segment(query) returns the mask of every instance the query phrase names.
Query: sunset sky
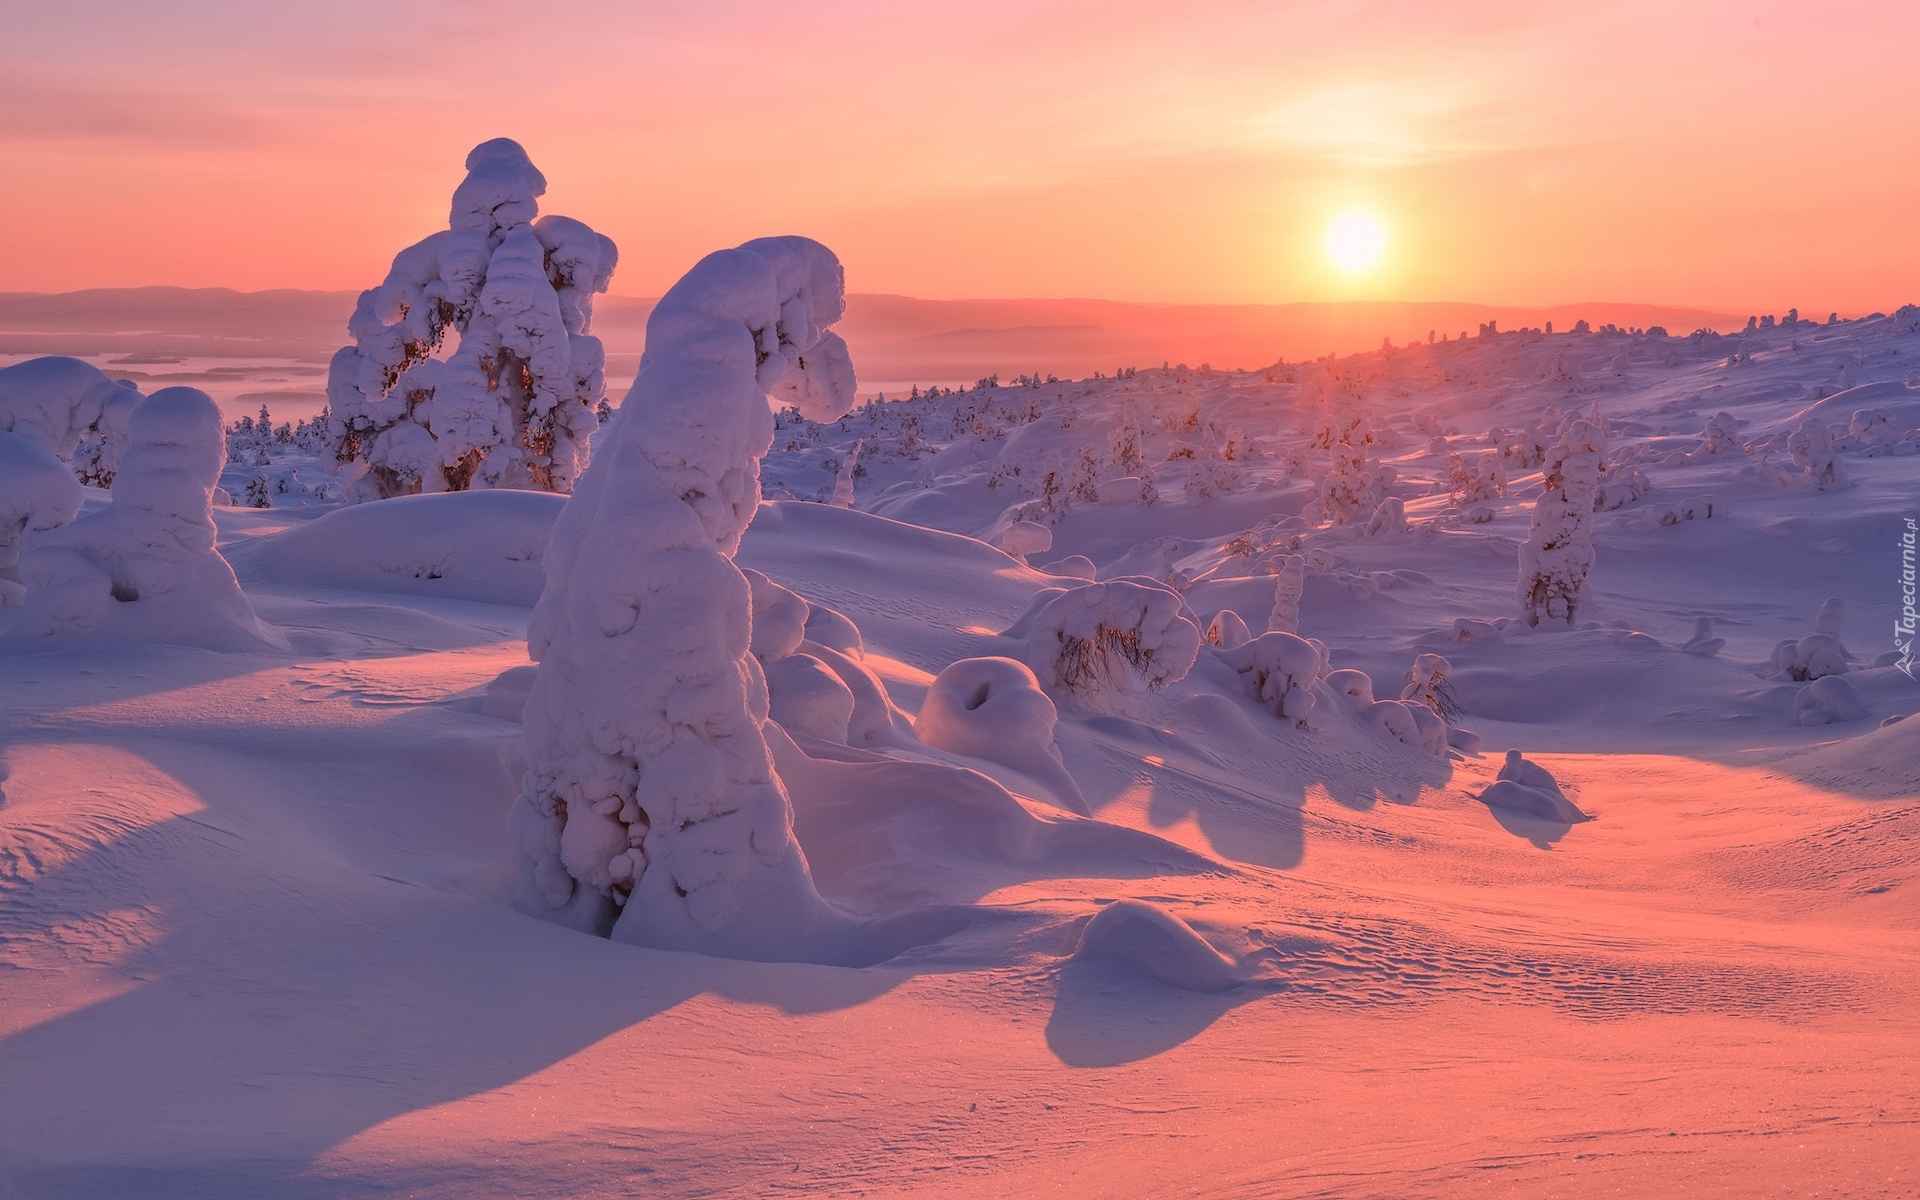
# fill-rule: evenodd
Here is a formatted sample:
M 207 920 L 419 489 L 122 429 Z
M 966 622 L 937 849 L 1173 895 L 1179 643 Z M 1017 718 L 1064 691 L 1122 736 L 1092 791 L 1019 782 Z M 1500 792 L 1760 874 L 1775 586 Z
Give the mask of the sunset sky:
M 0 2 L 0 291 L 150 285 L 355 289 L 377 283 L 396 249 L 440 227 L 467 148 L 494 135 L 521 140 L 551 183 L 544 208 L 587 220 L 621 245 L 615 293 L 655 296 L 703 252 L 766 233 L 805 232 L 840 252 L 852 290 L 939 298 L 1079 296 L 1179 302 L 1281 302 L 1359 297 L 1535 305 L 1609 299 L 1757 311 L 1866 311 L 1920 298 L 1920 151 L 1913 88 L 1920 10 L 1910 3 L 1526 3 L 991 0 L 685 0 L 545 6 L 369 0 L 294 5 L 231 0 Z M 1328 229 L 1347 213 L 1370 214 L 1386 236 L 1376 264 L 1344 272 L 1327 252 Z

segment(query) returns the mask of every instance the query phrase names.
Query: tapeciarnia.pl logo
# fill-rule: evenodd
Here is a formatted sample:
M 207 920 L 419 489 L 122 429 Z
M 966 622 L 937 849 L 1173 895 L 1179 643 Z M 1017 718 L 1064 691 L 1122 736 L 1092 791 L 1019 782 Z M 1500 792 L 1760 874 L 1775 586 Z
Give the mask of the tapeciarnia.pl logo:
M 1901 569 L 1900 575 L 1901 607 L 1895 623 L 1895 647 L 1900 656 L 1895 665 L 1911 679 L 1915 679 L 1916 615 L 1916 541 L 1920 531 L 1915 518 L 1907 517 L 1900 541 Z

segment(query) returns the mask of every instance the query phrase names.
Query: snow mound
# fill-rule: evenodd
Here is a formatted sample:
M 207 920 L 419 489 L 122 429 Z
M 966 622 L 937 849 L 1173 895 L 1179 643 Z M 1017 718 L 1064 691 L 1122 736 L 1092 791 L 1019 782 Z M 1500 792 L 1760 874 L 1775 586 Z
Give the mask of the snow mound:
M 1246 982 L 1235 962 L 1216 949 L 1188 924 L 1157 906 L 1142 901 L 1125 899 L 1108 904 L 1087 921 L 1071 954 L 1075 960 L 1108 962 L 1176 987 L 1201 992 L 1223 992 Z
M 276 582 L 330 589 L 392 592 L 532 607 L 544 586 L 543 562 L 548 540 L 565 497 L 533 491 L 493 490 L 409 496 L 345 507 L 232 551 L 235 562 Z
M 1238 646 L 1216 650 L 1216 654 L 1240 675 L 1248 694 L 1278 717 L 1303 728 L 1315 706 L 1314 684 L 1326 670 L 1325 656 L 1319 645 L 1290 633 L 1270 631 Z
M 1072 811 L 1088 813 L 1084 797 L 1066 770 L 1053 736 L 1058 712 L 1031 670 L 1021 663 L 1006 658 L 986 657 L 961 660 L 943 669 L 930 686 L 913 726 L 922 743 L 957 754 L 1004 764 L 1047 785 Z
M 62 356 L 44 356 L 0 368 L 0 432 L 10 432 L 44 448 L 66 463 L 72 461 L 77 447 L 90 432 L 97 432 L 104 418 L 132 389 L 111 379 L 94 366 L 79 359 Z
M 9 638 L 83 637 L 89 640 L 159 642 L 225 650 L 284 648 L 284 637 L 258 620 L 227 561 L 217 552 L 211 507 L 226 453 L 220 412 L 210 397 L 195 388 L 177 387 L 160 390 L 136 407 L 130 421 L 131 444 L 112 487 L 112 505 L 72 522 L 58 541 L 36 547 L 19 564 L 20 579 L 26 588 L 22 619 Z
M 1552 774 L 1537 764 L 1523 758 L 1517 749 L 1509 749 L 1495 782 L 1482 792 L 1479 799 L 1490 807 L 1535 816 L 1551 821 L 1573 824 L 1589 821 L 1591 817 L 1577 808 L 1564 794 Z

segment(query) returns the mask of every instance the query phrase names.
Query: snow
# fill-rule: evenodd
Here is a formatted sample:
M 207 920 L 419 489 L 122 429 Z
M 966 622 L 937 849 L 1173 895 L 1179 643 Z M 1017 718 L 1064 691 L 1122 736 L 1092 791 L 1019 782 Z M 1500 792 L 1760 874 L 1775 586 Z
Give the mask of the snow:
M 327 388 L 333 467 L 345 471 L 350 498 L 359 500 L 472 488 L 524 488 L 569 493 L 587 462 L 589 440 L 599 427 L 593 411 L 605 394 L 605 346 L 589 332 L 593 295 L 607 290 L 617 258 L 615 244 L 575 219 L 537 213 L 547 182 L 516 142 L 496 138 L 473 149 L 450 206 L 449 227 L 399 252 L 383 285 L 363 292 L 347 325 L 355 344 L 340 348 L 331 360 Z
M 66 464 L 40 445 L 16 433 L 0 432 L 0 604 L 18 604 L 24 592 L 19 583 L 18 564 L 22 553 L 36 537 L 63 526 L 77 515 L 84 501 L 84 491 Z
M 206 398 L 159 391 L 134 412 L 114 493 L 68 487 L 49 448 L 0 434 L 0 503 L 33 493 L 21 578 L 55 593 L 0 612 L 0 1194 L 23 1196 L 1021 1194 L 1744 1194 L 1755 1189 L 1893 1196 L 1913 1190 L 1915 838 L 1920 836 L 1920 693 L 1892 654 L 1912 493 L 1915 330 L 1894 317 L 1721 337 L 1510 333 L 1245 373 L 1152 368 L 1101 379 L 972 388 L 847 412 L 852 354 L 831 339 L 839 277 L 824 249 L 787 239 L 722 253 L 661 307 L 641 372 L 572 496 L 501 489 L 254 509 L 210 503 L 263 464 L 229 464 Z M 1594 563 L 1571 619 L 1528 623 L 1513 587 L 1556 452 L 1572 438 L 1600 481 L 1648 483 L 1614 510 L 1586 508 Z M 1376 503 L 1343 522 L 1322 512 L 1333 395 L 1352 410 Z M 1071 493 L 1073 468 L 1095 448 L 1103 484 L 1181 462 L 1178 442 L 1232 487 Z M 1848 487 L 1779 486 L 1808 418 L 1819 417 Z M 1039 570 L 1003 552 L 1003 536 L 1041 502 L 1048 458 L 1062 466 Z M 538 190 L 507 156 L 469 196 L 474 221 Z M 107 623 L 41 638 L 33 622 L 104 594 Z M 1503 488 L 1458 488 L 1453 459 L 1485 464 L 1505 448 Z M 847 508 L 816 464 L 861 446 Z M 1808 400 L 1847 358 L 1865 396 Z M 282 468 L 310 450 L 238 439 Z M 809 477 L 818 501 L 759 495 Z M 236 597 L 268 637 L 235 635 Z M 1729 445 L 1699 452 L 1715 413 Z

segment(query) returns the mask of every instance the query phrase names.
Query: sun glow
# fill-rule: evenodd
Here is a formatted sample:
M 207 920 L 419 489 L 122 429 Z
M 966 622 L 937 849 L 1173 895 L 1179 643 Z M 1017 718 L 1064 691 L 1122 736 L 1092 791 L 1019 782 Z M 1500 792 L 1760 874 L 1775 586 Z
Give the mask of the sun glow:
M 1356 274 L 1368 270 L 1380 260 L 1386 245 L 1386 231 L 1378 220 L 1366 213 L 1354 212 L 1340 216 L 1329 229 L 1326 240 L 1327 252 L 1336 265 L 1346 272 Z

